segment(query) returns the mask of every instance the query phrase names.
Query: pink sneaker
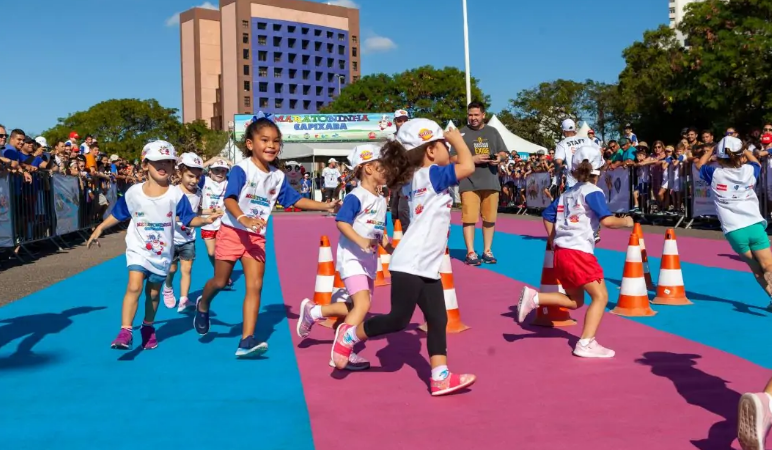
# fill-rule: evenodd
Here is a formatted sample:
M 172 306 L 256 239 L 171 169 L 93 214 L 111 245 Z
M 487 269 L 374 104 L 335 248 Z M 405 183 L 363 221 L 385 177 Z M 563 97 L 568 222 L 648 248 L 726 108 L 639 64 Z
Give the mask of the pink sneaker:
M 349 358 L 348 364 L 346 365 L 345 370 L 352 371 L 358 371 L 365 370 L 370 368 L 370 362 L 366 359 L 352 352 Z M 333 361 L 330 359 L 329 365 L 334 368 L 336 367 Z
M 580 357 L 591 358 L 611 358 L 615 356 L 615 352 L 602 346 L 593 338 L 586 346 L 577 342 L 573 354 Z
M 476 376 L 471 374 L 463 374 L 459 375 L 451 373 L 443 380 L 431 380 L 431 396 L 440 396 L 449 394 L 472 385 L 476 380 Z
M 349 362 L 349 359 L 351 355 L 354 344 L 349 337 L 347 339 L 346 332 L 353 327 L 352 326 L 344 323 L 337 328 L 335 335 L 335 340 L 331 352 L 331 358 L 336 368 L 342 370 L 346 368 Z
M 173 308 L 176 306 L 177 302 L 175 297 L 173 288 L 167 287 L 165 284 L 162 291 L 164 304 L 167 308 Z
M 743 450 L 764 450 L 765 440 L 772 423 L 772 413 L 770 413 L 770 403 L 768 394 L 763 393 L 747 393 L 742 395 L 738 408 L 738 440 Z
M 180 297 L 180 299 L 179 304 L 177 309 L 178 313 L 183 313 L 190 309 L 194 308 L 195 304 L 193 301 L 192 301 L 187 297 Z
M 537 291 L 526 286 L 524 286 L 521 292 L 519 301 L 518 306 L 518 322 L 523 323 L 528 314 L 532 311 L 537 308 L 537 303 L 536 305 L 535 299 L 538 293 Z

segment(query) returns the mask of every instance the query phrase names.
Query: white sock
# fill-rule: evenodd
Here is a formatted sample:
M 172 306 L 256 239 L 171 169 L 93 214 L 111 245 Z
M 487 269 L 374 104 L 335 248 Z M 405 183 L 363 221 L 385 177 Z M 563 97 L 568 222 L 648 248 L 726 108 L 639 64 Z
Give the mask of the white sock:
M 443 365 L 432 368 L 432 380 L 439 381 L 446 379 L 450 374 L 447 365 Z
M 769 403 L 770 413 L 772 413 L 772 395 L 769 395 L 771 394 L 765 392 L 765 395 L 767 395 L 770 401 Z
M 578 341 L 581 346 L 586 346 L 594 340 L 594 338 L 587 338 L 585 339 L 581 339 Z
M 350 342 L 352 345 L 357 343 L 361 340 L 357 337 L 356 332 L 356 328 L 358 327 L 352 327 L 347 330 L 347 331 L 345 335 L 345 341 Z
M 311 308 L 310 312 L 311 318 L 314 320 L 319 320 L 323 318 L 323 317 L 320 304 L 315 306 Z

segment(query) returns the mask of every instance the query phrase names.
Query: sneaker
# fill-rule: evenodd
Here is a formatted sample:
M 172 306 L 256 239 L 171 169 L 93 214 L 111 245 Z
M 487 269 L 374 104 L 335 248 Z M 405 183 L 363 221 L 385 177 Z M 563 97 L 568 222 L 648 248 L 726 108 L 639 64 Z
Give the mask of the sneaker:
M 132 348 L 133 342 L 133 335 L 131 330 L 122 327 L 117 337 L 111 344 L 112 349 L 124 350 L 128 350 Z
M 199 296 L 196 302 L 195 307 L 194 321 L 193 322 L 194 328 L 199 335 L 203 336 L 208 333 L 210 327 L 209 312 L 204 312 L 200 311 L 199 307 L 199 303 L 203 297 Z
M 746 393 L 741 396 L 738 408 L 738 440 L 743 450 L 764 450 L 765 446 L 765 440 L 772 423 L 772 415 L 770 412 L 770 405 L 769 396 L 765 393 Z
M 195 305 L 193 301 L 192 301 L 187 297 L 180 297 L 180 299 L 179 304 L 177 309 L 178 313 L 183 313 L 190 309 L 192 309 Z
M 537 291 L 526 286 L 524 286 L 521 292 L 520 298 L 518 304 L 518 322 L 522 324 L 529 313 L 538 307 L 535 300 L 538 293 Z
M 486 263 L 487 264 L 496 264 L 497 260 L 494 256 L 491 251 L 488 251 L 483 253 L 482 258 L 482 262 Z
M 315 323 L 315 321 L 312 317 L 311 310 L 316 304 L 309 299 L 304 299 L 301 303 L 300 308 L 300 312 L 298 321 L 296 329 L 298 336 L 302 338 L 306 338 L 310 333 L 311 329 Z
M 250 336 L 241 340 L 237 349 L 235 356 L 242 359 L 253 358 L 264 354 L 268 349 L 267 343 L 257 341 L 254 336 Z
M 346 368 L 349 362 L 349 359 L 351 355 L 354 344 L 350 339 L 346 337 L 346 332 L 353 327 L 352 326 L 344 323 L 336 329 L 335 338 L 331 352 L 331 359 L 337 369 L 342 370 Z
M 596 230 L 594 233 L 594 241 L 596 244 L 600 242 L 601 240 L 600 234 L 600 230 Z
M 366 359 L 352 352 L 349 358 L 348 364 L 345 366 L 345 370 L 352 371 L 358 371 L 365 370 L 370 368 L 370 362 Z M 330 359 L 329 365 L 334 368 L 336 367 L 334 362 Z
M 142 325 L 140 329 L 142 341 L 142 348 L 145 350 L 149 350 L 157 348 L 158 344 L 154 326 Z
M 478 256 L 475 252 L 471 252 L 469 253 L 468 253 L 465 260 L 465 264 L 473 266 L 480 266 L 481 262 Z
M 175 297 L 173 288 L 164 285 L 163 292 L 163 297 L 164 305 L 168 308 L 173 308 L 176 306 L 177 302 Z
M 602 346 L 593 338 L 586 346 L 577 342 L 573 354 L 580 357 L 589 358 L 611 358 L 615 356 L 615 352 Z
M 431 380 L 431 396 L 440 396 L 449 394 L 472 385 L 476 380 L 476 376 L 471 374 L 462 374 L 460 375 L 449 373 L 445 379 L 441 380 Z

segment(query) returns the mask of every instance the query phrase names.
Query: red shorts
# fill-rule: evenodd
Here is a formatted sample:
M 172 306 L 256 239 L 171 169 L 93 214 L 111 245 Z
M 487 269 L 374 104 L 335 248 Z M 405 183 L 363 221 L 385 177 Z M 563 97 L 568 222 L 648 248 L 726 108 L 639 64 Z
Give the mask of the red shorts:
M 556 247 L 554 253 L 554 273 L 564 289 L 575 289 L 583 287 L 586 284 L 604 279 L 603 270 L 599 265 L 595 256 L 592 254 L 577 250 L 569 249 L 563 249 Z
M 202 239 L 207 240 L 211 240 L 216 239 L 219 230 L 202 230 L 204 229 L 200 230 L 200 231 Z
M 266 241 L 264 236 L 231 227 L 226 225 L 222 225 L 217 236 L 215 251 L 215 260 L 236 261 L 246 256 L 264 263 L 266 259 L 265 246 Z

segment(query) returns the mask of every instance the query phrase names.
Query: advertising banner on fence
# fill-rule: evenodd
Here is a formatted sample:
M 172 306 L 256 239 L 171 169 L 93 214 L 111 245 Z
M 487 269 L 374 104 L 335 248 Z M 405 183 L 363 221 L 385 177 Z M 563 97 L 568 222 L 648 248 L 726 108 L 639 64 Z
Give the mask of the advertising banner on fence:
M 8 174 L 0 176 L 0 248 L 13 247 L 14 243 L 13 234 L 13 226 L 11 212 L 11 206 L 9 178 Z
M 603 191 L 606 198 L 609 210 L 614 213 L 629 212 L 631 196 L 630 189 L 630 170 L 623 167 L 608 171 L 601 171 L 599 178 L 598 185 Z
M 59 175 L 53 175 L 53 185 L 54 205 L 56 216 L 56 235 L 63 235 L 74 231 L 78 229 L 79 207 L 79 191 L 78 178 Z
M 276 123 L 281 131 L 283 142 L 352 142 L 383 141 L 396 132 L 392 113 L 357 113 L 335 114 L 279 114 L 270 115 L 271 119 Z M 245 130 L 249 124 L 256 120 L 256 115 L 235 115 L 234 120 L 235 127 L 234 131 L 237 142 L 243 140 Z
M 710 185 L 700 178 L 698 169 L 693 165 L 692 168 L 692 217 L 709 216 L 715 216 L 717 215 L 711 192 Z M 714 162 L 712 165 L 716 165 Z
M 545 191 L 549 190 L 551 183 L 551 178 L 549 173 L 544 172 L 540 173 L 533 173 L 528 176 L 526 180 L 526 204 L 528 208 L 546 208 L 551 203 L 550 198 Z

